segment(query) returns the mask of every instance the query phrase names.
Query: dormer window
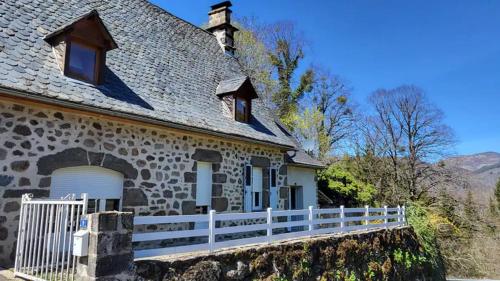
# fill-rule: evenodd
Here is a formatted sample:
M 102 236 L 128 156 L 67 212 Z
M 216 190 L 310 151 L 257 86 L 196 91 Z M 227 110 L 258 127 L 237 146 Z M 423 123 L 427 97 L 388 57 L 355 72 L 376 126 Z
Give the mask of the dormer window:
M 98 67 L 98 62 L 97 60 L 99 52 L 99 49 L 94 47 L 73 41 L 70 41 L 67 47 L 66 55 L 66 59 L 65 74 L 70 77 L 96 84 L 100 75 L 100 71 L 101 67 Z
M 229 108 L 232 112 L 235 120 L 239 122 L 249 123 L 251 119 L 252 111 L 252 99 L 259 98 L 255 91 L 250 80 L 247 76 L 239 76 L 237 77 L 221 81 L 217 88 L 216 93 Z
M 116 43 L 100 18 L 98 12 L 93 10 L 70 23 L 58 29 L 45 37 L 45 40 L 52 45 L 55 53 L 57 62 L 64 75 L 75 79 L 94 84 L 101 84 L 103 81 L 103 76 L 105 64 L 106 52 L 118 47 Z
M 235 102 L 235 111 L 234 109 L 235 115 L 235 120 L 241 122 L 248 122 L 250 109 L 249 100 L 246 99 L 241 97 L 236 97 Z

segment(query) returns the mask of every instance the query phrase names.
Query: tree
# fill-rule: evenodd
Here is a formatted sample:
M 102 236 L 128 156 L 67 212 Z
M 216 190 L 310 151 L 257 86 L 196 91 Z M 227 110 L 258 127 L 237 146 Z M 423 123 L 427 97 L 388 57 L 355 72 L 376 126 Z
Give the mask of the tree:
M 277 114 L 282 122 L 290 131 L 294 132 L 294 127 L 297 117 L 299 101 L 305 93 L 312 91 L 313 79 L 313 73 L 312 69 L 306 70 L 300 77 L 297 86 L 293 90 L 294 80 L 299 64 L 304 57 L 304 46 L 305 42 L 301 35 L 297 32 L 294 24 L 290 22 L 277 22 L 277 23 L 265 26 L 263 34 L 264 41 L 269 51 L 268 55 L 271 63 L 274 67 L 278 82 L 278 89 L 273 96 L 273 101 L 276 107 Z
M 372 203 L 375 196 L 376 190 L 373 185 L 363 182 L 356 178 L 353 174 L 349 172 L 345 164 L 348 159 L 343 160 L 343 161 L 329 165 L 327 169 L 320 172 L 318 178 L 318 187 L 333 200 L 335 205 L 356 206 L 360 206 Z
M 422 90 L 417 87 L 405 85 L 391 90 L 381 89 L 371 94 L 369 101 L 373 107 L 375 113 L 366 117 L 365 122 L 361 127 L 365 144 L 378 156 L 385 160 L 391 180 L 392 194 L 398 194 L 403 193 L 404 199 L 417 200 L 431 189 L 437 185 L 438 175 L 444 171 L 438 166 L 428 163 L 444 155 L 454 143 L 452 130 L 444 124 L 444 115 L 437 107 L 430 102 Z
M 495 192 L 495 196 L 496 198 L 497 204 L 496 204 L 499 209 L 500 209 L 500 179 L 499 179 L 496 184 Z
M 266 105 L 270 108 L 273 108 L 272 99 L 273 94 L 277 91 L 278 83 L 272 76 L 274 68 L 269 59 L 269 51 L 263 42 L 262 33 L 262 28 L 257 22 L 255 18 L 240 18 L 233 24 L 240 30 L 235 33 L 235 44 L 236 50 L 235 55 L 245 72 L 250 78 L 256 90 L 260 95 L 265 105 Z
M 471 190 L 468 190 L 466 198 L 464 204 L 464 211 L 466 219 L 472 224 L 476 222 L 478 217 L 476 205 L 474 200 L 472 194 Z
M 350 91 L 346 85 L 339 76 L 333 75 L 328 71 L 323 69 L 315 69 L 316 77 L 313 89 L 307 102 L 308 105 L 302 113 L 298 126 L 301 136 L 314 144 L 315 152 L 319 159 L 324 160 L 329 154 L 334 146 L 339 144 L 346 139 L 352 133 L 354 120 L 355 120 L 353 110 L 354 106 L 350 100 Z
M 497 204 L 495 204 L 495 201 L 492 196 L 491 198 L 490 196 L 489 201 L 489 212 L 492 217 L 496 217 L 498 213 L 497 208 Z

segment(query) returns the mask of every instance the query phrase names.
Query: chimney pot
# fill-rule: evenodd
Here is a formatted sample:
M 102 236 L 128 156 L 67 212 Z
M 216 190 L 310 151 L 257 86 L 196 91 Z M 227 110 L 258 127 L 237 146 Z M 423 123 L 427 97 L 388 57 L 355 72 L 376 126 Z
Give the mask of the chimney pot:
M 209 17 L 209 21 L 207 30 L 211 32 L 215 35 L 217 39 L 219 44 L 224 52 L 234 55 L 235 48 L 234 45 L 234 32 L 238 30 L 238 29 L 231 25 L 231 15 L 232 11 L 229 9 L 232 5 L 230 1 L 225 1 L 211 6 L 211 11 L 208 13 Z

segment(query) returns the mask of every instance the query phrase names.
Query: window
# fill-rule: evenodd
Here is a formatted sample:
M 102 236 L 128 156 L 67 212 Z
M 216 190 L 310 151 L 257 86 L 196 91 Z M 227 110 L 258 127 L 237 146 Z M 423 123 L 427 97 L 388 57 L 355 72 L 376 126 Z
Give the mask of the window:
M 202 212 L 207 212 L 211 204 L 212 190 L 212 163 L 197 161 L 196 194 L 196 206 L 203 207 L 198 209 Z M 203 208 L 204 205 L 208 208 Z
M 263 172 L 262 168 L 258 167 L 253 167 L 252 176 L 253 177 L 252 182 L 253 183 L 252 188 L 252 199 L 253 197 L 252 204 L 252 209 L 255 210 L 261 210 L 262 208 L 262 198 L 263 176 Z
M 237 121 L 244 122 L 248 122 L 249 112 L 249 101 L 246 99 L 240 97 L 236 97 L 235 102 L 235 120 Z
M 69 194 L 75 194 L 78 199 L 82 193 L 87 193 L 88 197 L 88 213 L 108 211 L 119 211 L 123 192 L 123 185 L 124 177 L 122 174 L 115 171 L 95 166 L 78 166 L 74 167 L 62 168 L 53 171 L 50 190 L 50 198 L 59 198 L 67 196 Z
M 69 42 L 69 50 L 67 59 L 66 70 L 66 74 L 71 77 L 93 83 L 97 82 L 98 73 L 97 61 L 99 50 L 95 48 L 88 45 L 81 44 L 74 41 Z

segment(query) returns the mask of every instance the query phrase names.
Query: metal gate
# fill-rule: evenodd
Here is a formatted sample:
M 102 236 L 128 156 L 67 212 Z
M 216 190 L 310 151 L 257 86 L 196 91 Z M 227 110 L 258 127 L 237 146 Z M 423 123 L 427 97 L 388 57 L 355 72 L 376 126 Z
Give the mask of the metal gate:
M 23 194 L 22 199 L 18 236 L 15 260 L 15 275 L 30 280 L 73 280 L 75 271 L 76 259 L 72 254 L 73 235 L 79 228 L 80 217 L 86 214 L 87 210 L 87 194 L 82 194 L 81 199 L 76 199 L 75 195 L 69 195 L 59 200 L 51 200 L 33 199 L 31 194 Z

